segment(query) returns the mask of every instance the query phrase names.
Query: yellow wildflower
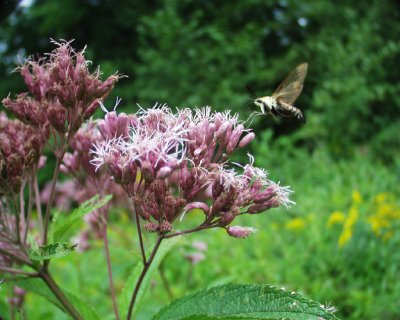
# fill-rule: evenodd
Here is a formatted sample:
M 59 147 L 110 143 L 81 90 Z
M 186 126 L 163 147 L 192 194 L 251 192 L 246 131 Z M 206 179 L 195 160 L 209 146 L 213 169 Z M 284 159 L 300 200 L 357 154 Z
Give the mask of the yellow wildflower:
M 304 229 L 305 225 L 305 220 L 301 218 L 295 218 L 286 222 L 285 227 L 287 230 L 291 230 L 296 231 Z
M 389 193 L 385 192 L 381 193 L 380 193 L 375 196 L 374 201 L 375 202 L 378 204 L 380 203 L 384 203 L 388 198 L 389 197 Z
M 344 229 L 339 238 L 338 243 L 339 247 L 342 247 L 351 239 L 352 235 L 352 229 Z
M 390 227 L 390 222 L 386 219 L 383 218 L 376 215 L 372 216 L 369 216 L 368 218 L 368 222 L 370 223 L 372 231 L 378 236 L 379 236 L 382 234 L 382 230 Z
M 327 226 L 330 227 L 333 225 L 338 224 L 343 224 L 346 218 L 343 212 L 339 211 L 334 211 L 330 216 L 327 223 Z
M 344 223 L 343 230 L 340 236 L 338 241 L 338 245 L 341 247 L 345 245 L 351 238 L 353 233 L 353 226 L 356 222 L 358 218 L 358 213 L 359 215 L 358 209 L 354 206 L 352 206 L 349 211 L 348 215 Z
M 356 190 L 353 190 L 352 195 L 353 204 L 358 205 L 362 203 L 362 198 L 360 192 Z

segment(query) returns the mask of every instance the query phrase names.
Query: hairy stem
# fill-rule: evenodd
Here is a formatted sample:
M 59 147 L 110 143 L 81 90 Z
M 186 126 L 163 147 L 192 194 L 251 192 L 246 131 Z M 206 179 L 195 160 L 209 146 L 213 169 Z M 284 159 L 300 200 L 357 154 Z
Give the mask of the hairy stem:
M 156 254 L 164 237 L 163 235 L 159 235 L 159 236 L 154 246 L 149 258 L 144 265 L 143 269 L 140 275 L 136 285 L 133 292 L 129 307 L 127 318 L 127 320 L 130 320 L 132 315 L 134 305 L 141 285 Z
M 108 229 L 106 224 L 105 224 L 102 231 L 103 235 L 103 240 L 106 258 L 107 264 L 107 268 L 108 274 L 109 284 L 112 300 L 115 318 L 117 320 L 121 319 L 120 318 L 116 299 L 115 289 L 113 281 L 112 267 L 111 262 L 108 237 L 107 230 Z
M 52 291 L 64 308 L 74 320 L 84 320 L 83 318 L 67 298 L 65 295 L 58 286 L 47 270 L 47 269 L 42 268 L 44 269 L 39 270 L 39 274 L 40 278 L 44 281 L 51 291 Z

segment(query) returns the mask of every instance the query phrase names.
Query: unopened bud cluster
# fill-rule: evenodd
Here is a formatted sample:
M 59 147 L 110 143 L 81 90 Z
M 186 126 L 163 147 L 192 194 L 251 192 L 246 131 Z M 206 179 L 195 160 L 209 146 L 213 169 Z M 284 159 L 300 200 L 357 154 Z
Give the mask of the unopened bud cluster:
M 10 120 L 4 113 L 0 113 L 0 197 L 2 194 L 7 195 L 14 194 L 19 192 L 24 178 L 38 161 L 43 147 L 44 142 L 41 135 L 37 133 L 37 131 L 30 126 L 24 124 L 17 120 Z
M 120 76 L 112 75 L 103 82 L 100 79 L 100 72 L 98 68 L 93 74 L 88 69 L 90 62 L 85 59 L 84 52 L 75 52 L 68 42 L 56 43 L 57 48 L 45 58 L 38 60 L 28 60 L 18 69 L 28 87 L 29 93 L 20 94 L 13 100 L 9 97 L 2 100 L 4 106 L 23 122 L 34 127 L 47 137 L 51 128 L 60 134 L 72 134 L 78 130 L 84 120 L 89 119 L 104 98 L 108 96 Z
M 201 209 L 204 214 L 204 221 L 198 228 L 222 227 L 226 229 L 229 235 L 240 238 L 248 236 L 254 229 L 228 226 L 241 214 L 255 214 L 283 204 L 289 206 L 292 202 L 287 198 L 291 192 L 287 187 L 282 187 L 268 179 L 265 171 L 253 166 L 253 159 L 250 155 L 250 163 L 241 167 L 228 166 L 229 156 L 237 150 L 246 146 L 255 138 L 254 133 L 244 127 L 237 117 L 229 112 L 212 112 L 209 107 L 194 110 L 186 109 L 173 113 L 166 105 L 139 111 L 136 115 L 119 114 L 112 112 L 108 113 L 98 127 L 104 140 L 95 145 L 93 163 L 97 170 L 105 167 L 114 180 L 123 187 L 131 198 L 136 211 L 148 223 L 144 225 L 147 231 L 167 234 L 174 231 L 173 222 L 193 209 Z

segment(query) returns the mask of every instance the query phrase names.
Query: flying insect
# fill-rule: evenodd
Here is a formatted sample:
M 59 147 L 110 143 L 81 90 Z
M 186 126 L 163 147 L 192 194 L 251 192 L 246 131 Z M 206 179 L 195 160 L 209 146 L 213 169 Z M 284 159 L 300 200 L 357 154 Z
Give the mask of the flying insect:
M 254 100 L 255 105 L 259 107 L 261 111 L 261 114 L 270 114 L 277 117 L 294 118 L 305 124 L 305 119 L 301 110 L 293 105 L 296 100 L 302 91 L 305 78 L 307 73 L 308 63 L 302 63 L 289 73 L 286 77 L 271 95 L 258 98 Z

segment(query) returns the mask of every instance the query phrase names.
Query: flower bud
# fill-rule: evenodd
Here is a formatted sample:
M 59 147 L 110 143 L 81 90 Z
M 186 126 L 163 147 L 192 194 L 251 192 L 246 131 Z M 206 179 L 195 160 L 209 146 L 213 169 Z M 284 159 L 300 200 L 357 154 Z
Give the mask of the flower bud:
M 168 222 L 164 222 L 159 226 L 159 230 L 161 234 L 165 234 L 169 233 L 172 229 L 172 225 Z
M 150 182 L 154 180 L 154 170 L 150 162 L 146 160 L 142 162 L 141 165 L 142 178 L 147 181 Z
M 221 194 L 224 189 L 222 182 L 221 184 L 221 180 L 220 176 L 218 176 L 214 179 L 212 187 L 212 195 L 215 200 L 220 194 Z
M 245 147 L 253 141 L 255 137 L 255 134 L 252 132 L 250 132 L 241 139 L 238 146 L 240 147 L 238 148 L 243 148 Z
M 256 204 L 252 205 L 248 208 L 247 212 L 251 214 L 257 214 L 259 213 L 267 210 L 274 207 L 278 207 L 279 205 L 280 204 L 278 199 L 277 198 L 273 198 L 261 204 Z
M 144 225 L 144 229 L 149 232 L 152 232 L 153 233 L 158 231 L 159 229 L 159 225 L 155 224 L 157 223 L 151 222 L 149 222 Z
M 169 167 L 162 167 L 159 171 L 158 169 L 157 176 L 156 174 L 157 179 L 164 179 L 168 177 L 172 172 L 172 169 Z
M 226 228 L 227 233 L 231 236 L 237 238 L 245 238 L 249 236 L 252 233 L 256 232 L 256 229 L 251 227 L 234 226 L 230 226 Z
M 228 154 L 232 153 L 235 149 L 242 133 L 244 128 L 244 126 L 242 125 L 238 125 L 231 133 L 229 136 L 227 145 L 226 150 L 226 151 Z
M 271 186 L 262 191 L 257 193 L 252 199 L 255 204 L 259 204 L 265 202 L 269 200 L 276 195 L 275 188 Z
M 230 128 L 231 124 L 229 121 L 225 121 L 218 129 L 215 134 L 215 138 L 218 140 L 219 139 L 227 132 L 228 128 Z
M 231 213 L 223 213 L 223 214 L 219 221 L 219 226 L 223 227 L 228 225 L 235 219 L 235 215 Z
M 202 210 L 205 214 L 205 215 L 209 215 L 208 214 L 210 210 L 209 206 L 206 203 L 202 202 L 194 202 L 187 204 L 184 209 L 184 212 L 188 212 L 194 209 L 198 209 Z

